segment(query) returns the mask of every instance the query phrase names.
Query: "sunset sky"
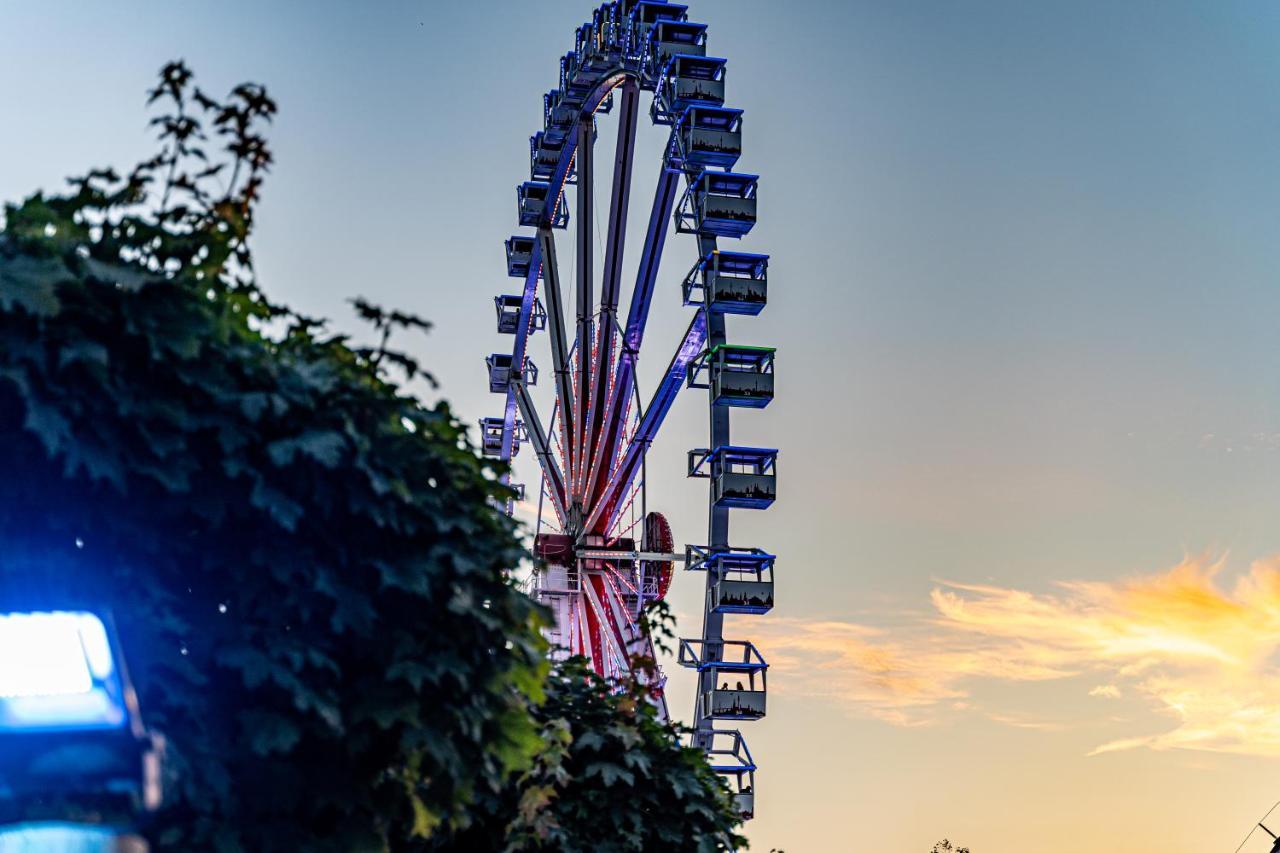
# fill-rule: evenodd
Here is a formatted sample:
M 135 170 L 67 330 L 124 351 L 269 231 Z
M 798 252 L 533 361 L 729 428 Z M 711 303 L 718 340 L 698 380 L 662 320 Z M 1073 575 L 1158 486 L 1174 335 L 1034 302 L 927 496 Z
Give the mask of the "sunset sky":
M 924 853 L 944 835 L 981 853 L 1230 853 L 1280 794 L 1280 6 L 1272 2 L 1001 2 L 689 0 L 691 18 L 709 23 L 712 52 L 728 57 L 729 102 L 746 110 L 745 171 L 760 173 L 760 223 L 741 248 L 772 254 L 768 310 L 730 326 L 734 341 L 778 347 L 778 397 L 766 411 L 734 414 L 735 441 L 779 447 L 779 501 L 765 513 L 735 512 L 733 542 L 777 552 L 778 606 L 770 616 L 733 620 L 728 635 L 754 639 L 769 660 L 770 716 L 745 728 L 760 768 L 754 850 Z M 400 341 L 436 373 L 442 394 L 469 423 L 500 408 L 484 383 L 483 357 L 507 343 L 494 333 L 491 296 L 508 290 L 501 241 L 515 231 L 514 186 L 526 178 L 529 134 L 540 127 L 541 98 L 591 1 L 181 4 L 155 1 L 122 4 L 0 3 L 0 198 L 14 199 L 92 165 L 127 166 L 150 153 L 143 94 L 165 60 L 183 57 L 211 90 L 249 79 L 265 83 L 282 107 L 272 135 L 279 163 L 268 183 L 256 241 L 261 281 L 273 297 L 359 333 L 346 299 L 358 295 L 434 319 L 432 334 Z M 706 444 L 705 399 L 683 397 L 649 456 L 650 504 L 671 516 L 677 543 L 705 541 L 705 484 L 684 479 L 685 450 Z M 650 389 L 689 320 L 677 286 L 694 257 L 683 240 L 668 247 L 640 381 Z M 664 135 L 642 121 L 635 191 L 647 207 Z M 701 577 L 678 577 L 671 596 L 686 635 L 697 634 Z M 672 670 L 672 708 L 688 715 L 693 680 Z M 1268 849 L 1256 833 L 1245 853 Z

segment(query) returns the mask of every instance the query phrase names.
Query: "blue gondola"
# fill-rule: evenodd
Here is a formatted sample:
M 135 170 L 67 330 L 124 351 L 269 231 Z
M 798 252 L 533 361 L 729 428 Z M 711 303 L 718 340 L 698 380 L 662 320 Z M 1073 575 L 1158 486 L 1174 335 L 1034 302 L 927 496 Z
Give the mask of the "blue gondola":
M 561 103 L 560 90 L 552 89 L 543 96 L 544 136 L 551 140 L 563 141 L 572 130 L 580 107 L 575 108 L 573 104 L 567 102 Z
M 720 251 L 713 251 L 697 262 L 683 282 L 684 304 L 689 305 L 707 305 L 712 311 L 741 315 L 758 315 L 767 303 L 767 285 L 768 255 Z
M 706 236 L 741 237 L 749 233 L 756 221 L 758 176 L 740 173 L 703 171 L 690 185 L 683 196 L 675 216 L 677 231 L 681 233 L 695 233 Z
M 542 181 L 529 181 L 517 186 L 517 193 L 519 224 L 523 226 L 536 227 L 541 226 L 552 189 L 550 184 Z M 568 210 L 561 193 L 554 207 L 551 223 L 552 228 L 565 228 L 569 220 Z
M 659 124 L 670 124 L 688 108 L 692 106 L 721 107 L 725 100 L 725 81 L 726 59 L 696 55 L 675 55 L 668 61 L 659 75 L 659 81 L 650 116 Z
M 530 174 L 532 179 L 536 181 L 550 181 L 554 175 L 563 151 L 566 137 L 562 136 L 558 139 L 547 137 L 544 131 L 539 131 L 530 137 Z M 570 174 L 566 179 L 566 183 L 574 183 Z
M 504 242 L 509 277 L 525 278 L 528 274 L 535 243 L 535 238 L 529 236 L 521 235 L 513 235 Z
M 507 294 L 494 297 L 497 317 L 497 331 L 502 334 L 515 334 L 519 328 L 519 321 L 523 300 L 523 296 Z M 546 312 L 540 300 L 534 299 L 530 332 L 540 331 L 545 328 L 547 320 Z
M 740 731 L 716 729 L 700 736 L 710 738 L 709 743 L 701 743 L 711 769 L 726 782 L 737 810 L 744 821 L 754 817 L 754 772 L 757 766 Z
M 774 364 L 776 352 L 774 348 L 721 344 L 704 353 L 694 364 L 687 377 L 688 387 L 710 389 L 713 405 L 753 408 L 765 408 L 774 398 Z
M 640 2 L 624 4 L 630 23 L 629 27 L 631 40 L 627 47 L 627 52 L 632 56 L 640 56 L 648 48 L 650 31 L 657 22 L 665 20 L 676 21 L 683 21 L 687 19 L 687 6 L 671 3 L 640 0 Z
M 656 21 L 649 32 L 649 42 L 647 54 L 648 66 L 652 73 L 660 72 L 669 60 L 677 55 L 705 56 L 707 43 L 706 25 L 682 20 L 666 19 Z
M 776 500 L 776 460 L 778 451 L 773 449 L 725 445 L 710 450 L 700 449 L 689 451 L 688 476 L 711 479 L 711 496 L 713 505 L 718 507 L 764 509 Z
M 497 457 L 501 455 L 504 431 L 504 418 L 491 417 L 480 419 L 481 445 L 482 454 L 487 457 Z
M 722 107 L 691 106 L 684 111 L 676 122 L 674 136 L 678 144 L 674 150 L 676 162 L 671 164 L 674 168 L 703 167 L 733 169 L 742 154 L 742 110 Z
M 776 556 L 759 549 L 723 548 L 689 545 L 686 549 L 686 570 L 710 572 L 713 578 L 709 603 L 713 612 L 722 613 L 759 614 L 767 613 L 774 605 L 774 591 L 773 572 Z
M 487 357 L 485 361 L 489 378 L 489 386 L 492 393 L 506 393 L 510 388 L 512 380 L 516 378 L 516 372 L 513 368 L 513 356 L 506 353 L 494 353 Z M 522 373 L 522 378 L 525 385 L 532 386 L 537 385 L 538 370 L 535 364 L 526 356 Z

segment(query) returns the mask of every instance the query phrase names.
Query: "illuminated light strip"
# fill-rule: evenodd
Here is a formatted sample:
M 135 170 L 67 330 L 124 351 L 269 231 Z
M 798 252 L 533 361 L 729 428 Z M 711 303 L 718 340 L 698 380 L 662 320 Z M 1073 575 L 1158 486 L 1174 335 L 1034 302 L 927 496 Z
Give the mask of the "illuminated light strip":
M 551 500 L 550 503 L 562 530 L 566 524 L 566 520 L 560 512 L 559 508 L 554 500 Z M 551 496 L 549 491 L 550 485 L 549 476 L 544 469 L 542 475 L 543 495 Z
M 610 569 L 611 574 L 604 575 L 604 579 L 612 588 L 621 603 L 622 594 L 617 588 L 615 581 L 622 583 L 632 595 L 639 596 L 639 591 L 633 582 L 628 578 L 628 574 L 634 574 L 634 570 L 625 570 L 611 563 L 606 563 L 606 567 Z M 635 628 L 636 626 L 628 611 L 623 606 L 622 611 L 626 620 L 631 627 Z
M 637 588 L 628 581 L 620 570 L 608 563 L 606 564 L 614 574 L 614 576 L 626 586 L 632 594 L 640 595 Z
M 559 435 L 555 428 L 556 419 L 555 414 L 558 410 L 558 404 L 556 404 L 556 408 L 553 413 L 552 424 L 550 428 L 553 446 L 560 454 L 560 460 L 563 466 L 567 466 L 567 462 L 565 456 L 563 447 L 561 443 Z M 570 470 L 568 467 L 565 467 L 566 472 Z
M 581 625 L 582 621 L 581 602 L 579 598 L 574 598 L 569 608 L 570 628 L 568 643 L 571 655 L 585 655 Z
M 589 659 L 592 659 L 592 648 L 590 636 L 590 618 L 588 614 L 587 609 L 582 600 L 579 597 L 577 604 L 579 615 L 578 627 L 579 637 L 579 654 Z
M 568 525 L 565 515 L 561 512 L 558 502 L 553 499 L 550 503 L 561 526 L 560 533 Z M 554 407 L 550 426 L 553 444 L 558 448 L 557 434 L 555 428 L 559 408 L 558 403 Z M 541 466 L 541 459 L 539 462 L 543 480 L 543 494 L 549 497 L 553 497 L 550 491 L 550 485 L 549 472 Z M 562 466 L 566 465 L 563 453 L 561 450 L 561 460 Z
M 638 472 L 642 453 L 647 452 L 647 446 L 656 434 L 686 378 L 689 363 L 704 347 L 707 332 L 705 312 L 700 311 L 695 314 L 658 390 L 644 412 L 638 434 L 629 447 L 627 456 L 601 492 L 601 500 L 593 509 L 584 526 L 589 530 L 596 529 L 597 523 L 603 521 L 603 529 L 610 529 L 615 518 L 615 497 L 620 500 Z M 599 517 L 608 512 L 606 519 Z
M 584 586 L 587 592 L 587 600 L 595 616 L 601 623 L 608 622 L 609 630 L 602 632 L 610 651 L 620 660 L 626 662 L 626 657 L 621 647 L 625 644 L 621 637 L 620 632 L 616 638 L 613 633 L 617 630 L 615 623 L 606 619 L 604 613 L 605 607 L 600 601 L 594 582 L 595 578 L 600 576 L 603 581 L 603 576 L 593 575 L 588 578 L 591 582 Z
M 606 547 L 610 547 L 622 538 L 633 531 L 643 520 L 642 518 L 635 518 L 629 526 L 616 534 L 608 543 Z M 622 512 L 626 513 L 626 508 L 624 508 Z
M 571 479 L 573 475 L 572 458 L 566 456 L 562 447 L 560 451 L 562 467 L 564 471 L 565 493 L 562 497 L 563 501 L 567 506 L 571 505 Z M 559 383 L 560 365 L 553 365 L 553 373 L 556 377 L 557 389 L 557 399 L 554 405 L 549 431 L 554 438 L 556 434 L 556 414 L 559 410 Z M 538 269 L 538 277 L 535 283 L 535 305 L 538 289 L 538 282 L 543 279 L 542 273 L 545 267 L 545 258 L 540 258 Z M 561 418 L 560 432 L 564 434 L 565 442 L 569 441 L 565 419 Z M 555 360 L 554 345 L 552 345 L 552 360 Z M 541 246 L 540 238 L 535 245 Z M 531 313 L 530 321 L 532 325 L 533 318 Z M 564 319 L 560 316 L 557 321 Z
M 588 411 L 583 413 L 582 434 L 582 451 L 584 463 L 586 453 L 593 443 L 591 440 L 594 436 L 590 433 L 590 418 L 586 416 L 593 409 L 595 384 L 593 380 L 599 369 L 599 347 L 594 334 L 591 341 L 590 376 L 583 380 L 588 382 Z M 585 500 L 585 481 L 588 465 L 583 464 L 576 472 L 574 489 L 576 497 L 581 500 Z M 593 316 L 593 324 L 599 322 L 600 312 Z
M 590 606 L 586 606 L 585 610 L 586 618 L 586 623 L 588 627 L 588 636 L 591 652 L 591 658 L 598 674 L 605 675 L 604 669 L 607 665 L 601 640 L 599 614 Z M 591 583 L 591 576 L 584 573 L 582 582 L 584 589 L 590 589 Z M 590 605 L 590 598 L 583 598 Z
M 614 393 L 615 371 L 610 371 L 608 382 L 608 388 L 605 397 L 606 401 L 611 401 Z M 615 334 L 618 346 L 611 346 L 611 363 L 617 364 L 620 353 L 621 338 Z M 607 469 L 600 473 L 603 473 L 606 483 L 609 475 L 613 472 L 616 462 L 616 458 L 606 459 Z M 610 412 L 611 406 L 607 406 L 605 412 L 606 420 Z M 602 445 L 597 451 L 604 451 L 606 447 Z M 606 437 L 608 432 L 602 434 L 602 438 Z M 620 422 L 625 424 L 625 418 Z
M 624 659 L 627 670 L 631 671 L 631 653 L 630 649 L 643 635 L 623 604 L 621 595 L 607 575 L 602 575 L 602 579 L 608 584 L 609 590 L 602 590 L 608 607 L 615 615 L 615 620 L 611 622 L 611 626 L 615 632 L 618 644 L 624 651 Z M 616 620 L 619 615 L 624 620 L 631 636 L 629 640 L 625 637 Z
M 615 614 L 615 626 L 619 642 L 624 647 L 630 647 L 640 635 L 639 628 L 622 601 L 622 594 L 609 576 L 603 576 L 607 586 L 605 591 L 604 598 L 608 606 Z M 618 623 L 616 620 L 619 615 L 625 624 L 630 640 L 625 637 L 621 628 L 617 628 Z
M 541 486 L 540 507 L 547 502 L 541 499 L 549 496 L 548 488 L 549 484 L 547 474 L 544 469 Z M 545 524 L 551 532 L 558 533 L 563 533 L 563 527 L 555 530 L 549 521 L 544 521 L 541 512 L 536 520 L 539 525 Z M 555 509 L 554 501 L 551 502 L 553 509 Z M 565 520 L 559 519 L 562 526 Z
M 629 497 L 625 504 L 615 514 L 615 518 L 620 519 L 621 516 L 625 515 L 630 508 L 643 485 L 643 480 L 634 485 L 631 489 Z M 620 539 L 622 535 L 618 535 L 614 540 Z M 610 545 L 614 544 L 611 541 Z

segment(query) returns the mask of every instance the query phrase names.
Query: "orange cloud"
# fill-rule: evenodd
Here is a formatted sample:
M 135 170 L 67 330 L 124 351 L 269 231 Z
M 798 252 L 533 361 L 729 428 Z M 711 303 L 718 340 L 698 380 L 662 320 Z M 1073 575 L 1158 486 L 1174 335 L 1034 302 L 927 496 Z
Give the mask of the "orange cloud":
M 897 632 L 843 621 L 769 619 L 755 635 L 781 676 L 770 682 L 784 689 L 837 701 L 854 711 L 902 725 L 927 724 L 950 712 L 988 704 L 969 701 L 985 682 L 1055 681 L 1088 674 L 1096 685 L 1086 693 L 1105 698 L 1137 697 L 1158 715 L 1174 720 L 1149 734 L 1101 744 L 1094 753 L 1141 747 L 1158 749 L 1179 748 L 1280 756 L 1280 664 L 1274 659 L 1280 648 L 1280 557 L 1256 563 L 1226 590 L 1219 583 L 1224 563 L 1191 558 L 1166 572 L 1118 582 L 1062 582 L 1051 595 L 994 586 L 944 583 L 932 591 L 933 616 Z M 991 710 L 989 717 L 1017 726 L 1046 728 L 1060 725 Z

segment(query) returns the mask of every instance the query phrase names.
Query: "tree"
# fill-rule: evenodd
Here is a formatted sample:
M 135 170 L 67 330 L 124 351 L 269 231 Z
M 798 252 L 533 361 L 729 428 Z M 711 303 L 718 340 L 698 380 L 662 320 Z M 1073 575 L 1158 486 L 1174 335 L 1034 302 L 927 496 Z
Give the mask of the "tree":
M 969 847 L 953 847 L 952 843 L 947 838 L 935 844 L 931 853 L 970 853 Z
M 424 322 L 363 305 L 384 335 L 376 347 L 357 347 L 316 321 L 272 304 L 257 285 L 247 241 L 271 152 L 260 130 L 276 108 L 262 87 L 242 84 L 221 101 L 196 88 L 185 65 L 168 65 L 150 99 L 170 109 L 156 119 L 162 151 L 123 177 L 106 168 L 73 180 L 70 192 L 9 204 L 0 238 L 0 601 L 19 608 L 105 606 L 113 609 L 147 723 L 168 737 L 168 803 L 147 830 L 159 850 L 317 850 L 393 850 L 464 824 L 474 801 L 529 765 L 540 740 L 528 708 L 542 697 L 542 612 L 503 573 L 522 557 L 512 523 L 490 505 L 509 496 L 496 465 L 479 459 L 446 403 L 425 408 L 391 381 L 390 369 L 423 376 L 410 358 L 388 351 L 385 331 Z
M 733 833 L 740 820 L 723 782 L 713 773 L 699 750 L 681 745 L 679 728 L 658 719 L 654 688 L 658 672 L 652 658 L 634 659 L 633 674 L 620 685 L 605 682 L 579 657 L 557 664 L 548 682 L 546 702 L 532 710 L 543 746 L 530 769 L 476 810 L 476 819 L 468 831 L 442 845 L 451 849 L 504 850 L 510 853 L 560 853 L 669 850 L 718 852 L 745 846 L 745 840 Z M 665 605 L 658 605 L 651 631 L 658 641 L 670 636 Z

